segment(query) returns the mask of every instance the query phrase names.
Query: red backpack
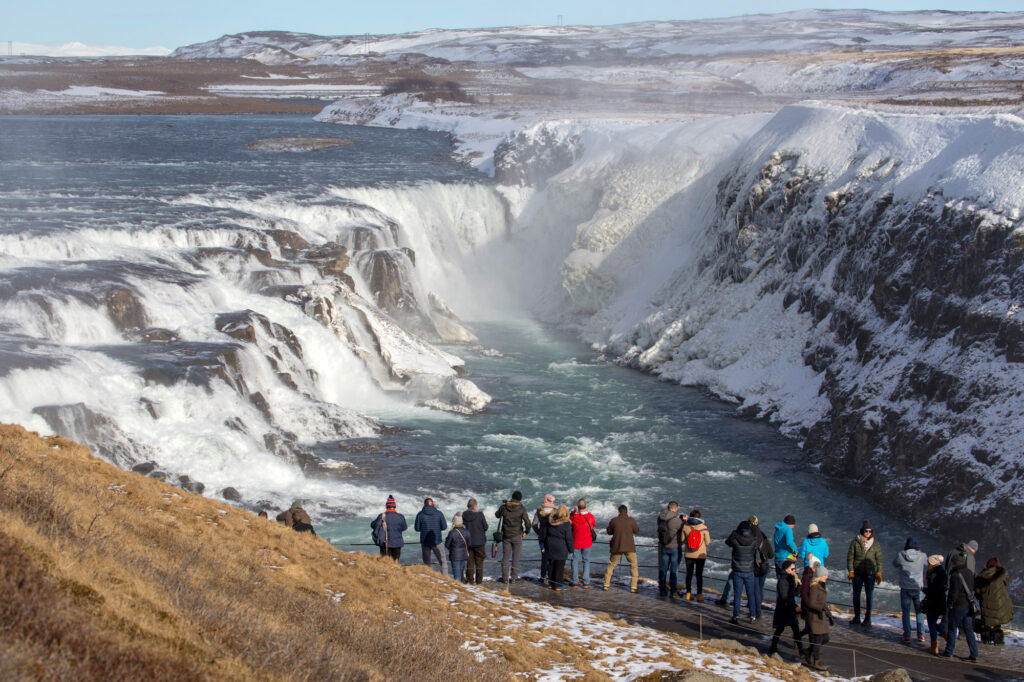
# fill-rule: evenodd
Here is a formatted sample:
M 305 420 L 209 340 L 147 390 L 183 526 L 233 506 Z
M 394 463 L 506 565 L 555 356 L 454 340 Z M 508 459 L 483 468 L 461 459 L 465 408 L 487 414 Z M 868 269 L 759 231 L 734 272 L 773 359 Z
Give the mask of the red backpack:
M 702 532 L 692 527 L 687 536 L 687 549 L 690 551 L 697 551 L 701 548 L 702 542 Z

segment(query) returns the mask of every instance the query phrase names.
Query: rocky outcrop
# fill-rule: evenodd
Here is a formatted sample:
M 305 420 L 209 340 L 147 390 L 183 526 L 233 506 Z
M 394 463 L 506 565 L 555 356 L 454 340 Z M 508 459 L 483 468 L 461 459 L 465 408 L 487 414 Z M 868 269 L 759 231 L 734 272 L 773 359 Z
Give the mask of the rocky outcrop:
M 109 317 L 116 327 L 123 332 L 133 332 L 146 328 L 148 324 L 147 317 L 143 306 L 135 292 L 127 287 L 115 287 L 108 291 L 104 297 L 104 301 Z
M 580 136 L 572 133 L 556 125 L 542 123 L 530 129 L 518 132 L 504 140 L 498 145 L 494 152 L 495 179 L 501 184 L 510 185 L 537 185 L 558 173 L 568 168 L 582 155 L 583 147 Z

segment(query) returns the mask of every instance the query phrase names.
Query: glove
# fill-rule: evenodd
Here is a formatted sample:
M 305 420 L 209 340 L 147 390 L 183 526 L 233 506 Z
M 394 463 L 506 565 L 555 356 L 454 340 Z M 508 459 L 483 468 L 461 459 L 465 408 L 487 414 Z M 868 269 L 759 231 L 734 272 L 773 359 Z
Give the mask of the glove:
M 854 577 L 854 572 L 852 571 L 850 571 L 848 575 L 848 576 L 851 581 Z
M 876 576 L 876 581 L 877 583 L 881 583 L 882 581 L 882 575 L 881 573 L 877 573 Z

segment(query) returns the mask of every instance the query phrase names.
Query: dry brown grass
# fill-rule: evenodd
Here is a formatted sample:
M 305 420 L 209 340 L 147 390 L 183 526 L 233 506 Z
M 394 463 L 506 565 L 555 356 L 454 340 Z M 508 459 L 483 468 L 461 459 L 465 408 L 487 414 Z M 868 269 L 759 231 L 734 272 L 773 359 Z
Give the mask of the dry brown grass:
M 92 457 L 84 448 L 60 438 L 40 439 L 18 427 L 0 426 L 0 591 L 0 679 L 332 679 L 507 679 L 512 671 L 500 660 L 478 662 L 459 649 L 464 639 L 422 594 L 437 594 L 436 582 L 375 557 L 346 555 L 320 540 L 138 475 L 124 472 Z M 327 590 L 346 595 L 333 600 Z M 415 623 L 399 625 L 403 617 Z
M 239 509 L 183 491 L 156 480 L 121 470 L 93 457 L 85 448 L 59 437 L 41 438 L 17 426 L 0 425 L 0 679 L 7 680 L 229 680 L 328 679 L 507 680 L 518 674 L 530 679 L 552 669 L 579 671 L 586 680 L 607 679 L 611 670 L 622 670 L 623 658 L 687 669 L 724 656 L 678 636 L 614 622 L 609 616 L 533 603 L 451 581 L 424 567 L 403 567 L 381 557 L 339 551 L 320 538 L 293 531 Z M 755 656 L 745 664 L 780 679 L 795 679 Z M 647 646 L 643 655 L 630 650 L 635 643 Z M 587 633 L 588 638 L 570 637 L 566 632 Z

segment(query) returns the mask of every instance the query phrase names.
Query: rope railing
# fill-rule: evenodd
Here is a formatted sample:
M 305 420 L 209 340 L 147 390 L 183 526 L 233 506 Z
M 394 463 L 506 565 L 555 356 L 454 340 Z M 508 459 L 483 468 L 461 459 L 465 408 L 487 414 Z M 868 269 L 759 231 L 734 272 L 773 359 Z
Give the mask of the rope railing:
M 330 544 L 340 547 L 379 547 L 373 543 L 338 543 L 328 540 Z M 897 594 L 901 591 L 899 587 L 881 584 L 876 584 L 873 589 Z M 838 577 L 832 578 L 830 573 L 829 584 L 839 584 L 852 586 L 852 581 L 845 578 L 845 572 L 842 579 Z M 728 579 L 705 574 L 703 578 L 705 582 L 710 580 L 723 583 L 729 583 Z M 731 557 L 726 557 L 708 554 L 707 558 L 722 562 L 731 562 Z M 660 564 L 638 564 L 638 568 L 660 570 Z M 521 557 L 520 563 L 540 563 L 541 559 Z M 643 547 L 647 549 L 658 549 L 658 544 L 637 543 L 637 547 Z M 851 609 L 855 606 L 851 603 L 832 602 L 833 605 Z M 590 564 L 607 566 L 609 562 L 591 559 Z M 422 544 L 418 541 L 405 541 L 404 545 L 416 546 Z M 770 591 L 774 593 L 776 591 L 774 585 L 765 585 L 766 592 Z M 595 541 L 593 545 L 610 545 L 610 542 Z M 492 559 L 488 557 L 484 561 L 500 563 L 500 559 Z M 1015 609 L 1024 610 L 1024 606 L 1017 604 L 1013 604 Z M 629 565 L 620 563 L 620 567 Z

